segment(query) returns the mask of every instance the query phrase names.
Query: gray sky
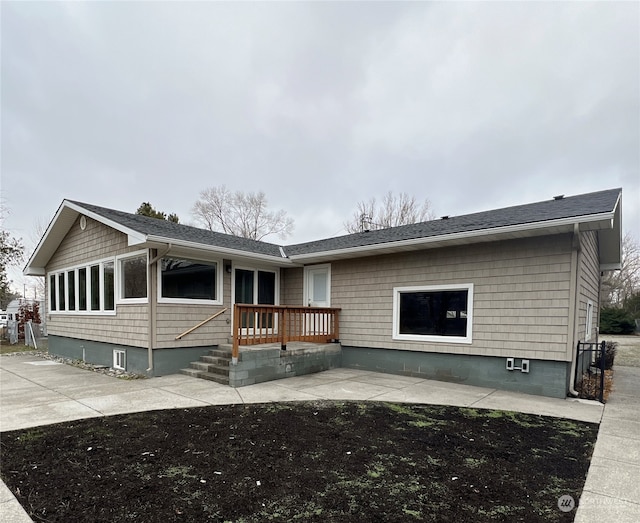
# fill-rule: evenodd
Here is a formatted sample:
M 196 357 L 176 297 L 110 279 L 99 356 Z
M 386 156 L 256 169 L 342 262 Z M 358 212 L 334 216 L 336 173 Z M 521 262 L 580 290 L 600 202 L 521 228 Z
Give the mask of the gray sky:
M 202 189 L 224 183 L 230 190 L 265 191 L 272 210 L 285 209 L 297 225 L 287 244 L 339 235 L 358 201 L 402 191 L 431 201 L 436 216 L 460 214 L 623 186 L 623 227 L 640 239 L 640 4 L 636 2 L 308 3 L 122 2 L 0 2 L 1 8 L 1 188 L 4 204 L 11 212 L 3 225 L 30 246 L 37 221 L 47 224 L 64 198 L 135 212 L 142 201 L 149 201 L 158 209 L 179 214 L 182 223 L 194 223 L 191 208 Z M 12 279 L 22 288 L 19 271 Z

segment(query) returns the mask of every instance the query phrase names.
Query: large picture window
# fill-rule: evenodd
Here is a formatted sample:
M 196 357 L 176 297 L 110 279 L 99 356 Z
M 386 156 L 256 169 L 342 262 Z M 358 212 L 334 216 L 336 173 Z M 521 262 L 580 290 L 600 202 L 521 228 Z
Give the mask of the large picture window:
M 161 302 L 216 303 L 221 303 L 218 263 L 214 261 L 203 261 L 174 257 L 164 257 L 159 264 L 161 271 L 159 297 Z
M 450 285 L 394 288 L 393 315 L 393 337 L 398 340 L 472 343 L 472 322 L 473 288 L 472 283 L 462 285 Z

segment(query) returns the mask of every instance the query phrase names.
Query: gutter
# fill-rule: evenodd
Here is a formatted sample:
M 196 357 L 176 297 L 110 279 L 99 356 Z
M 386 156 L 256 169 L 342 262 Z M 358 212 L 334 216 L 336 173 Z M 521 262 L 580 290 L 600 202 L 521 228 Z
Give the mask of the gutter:
M 180 247 L 204 251 L 208 251 L 224 255 L 228 257 L 241 257 L 265 261 L 280 265 L 284 264 L 289 265 L 293 265 L 292 261 L 286 257 L 257 253 L 235 249 L 192 242 L 183 241 L 155 236 L 147 236 L 146 242 L 152 242 L 165 244 L 169 242 L 169 244 L 172 248 L 176 247 Z M 283 254 L 281 249 L 280 254 Z
M 568 336 L 568 343 L 571 356 L 571 365 L 569 387 L 568 393 L 573 397 L 579 397 L 579 392 L 575 390 L 575 374 L 577 362 L 577 355 L 575 345 L 577 336 L 578 316 L 578 297 L 577 297 L 579 286 L 581 253 L 582 249 L 580 237 L 579 225 L 576 223 L 574 227 L 572 245 L 571 270 L 570 281 L 570 297 L 569 316 L 570 320 Z
M 335 256 L 355 254 L 363 255 L 368 252 L 374 253 L 388 249 L 428 245 L 432 243 L 437 243 L 478 238 L 485 236 L 520 233 L 551 228 L 573 226 L 574 232 L 582 224 L 605 221 L 609 222 L 600 228 L 611 228 L 616 212 L 608 212 L 593 215 L 573 217 L 547 221 L 522 224 L 446 234 L 395 241 L 391 241 L 324 251 L 319 251 L 300 254 L 292 254 L 288 257 L 294 262 L 303 262 L 310 259 L 314 260 Z
M 153 350 L 155 343 L 156 321 L 156 306 L 157 300 L 154 291 L 153 281 L 155 276 L 157 279 L 157 270 L 154 271 L 154 266 L 157 267 L 157 262 L 165 256 L 173 248 L 170 242 L 164 251 L 160 254 L 156 252 L 156 256 L 148 259 L 147 270 L 147 294 L 149 302 L 148 309 L 148 367 L 145 372 L 150 372 L 154 369 Z M 151 255 L 152 250 L 149 251 Z

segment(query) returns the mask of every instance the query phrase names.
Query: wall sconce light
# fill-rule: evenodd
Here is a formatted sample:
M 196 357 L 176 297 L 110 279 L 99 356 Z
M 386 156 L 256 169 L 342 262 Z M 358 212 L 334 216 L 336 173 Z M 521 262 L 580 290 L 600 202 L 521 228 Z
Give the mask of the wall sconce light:
M 231 263 L 227 263 L 226 265 L 225 263 L 225 272 L 230 274 L 232 271 L 232 267 Z

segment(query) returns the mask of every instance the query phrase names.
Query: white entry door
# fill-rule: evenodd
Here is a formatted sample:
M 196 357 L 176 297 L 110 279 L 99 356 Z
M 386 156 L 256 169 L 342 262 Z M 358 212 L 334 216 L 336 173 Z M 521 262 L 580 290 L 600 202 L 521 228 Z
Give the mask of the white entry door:
M 304 302 L 306 306 L 315 307 L 330 307 L 331 283 L 330 264 L 305 267 L 305 291 Z

